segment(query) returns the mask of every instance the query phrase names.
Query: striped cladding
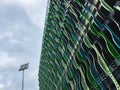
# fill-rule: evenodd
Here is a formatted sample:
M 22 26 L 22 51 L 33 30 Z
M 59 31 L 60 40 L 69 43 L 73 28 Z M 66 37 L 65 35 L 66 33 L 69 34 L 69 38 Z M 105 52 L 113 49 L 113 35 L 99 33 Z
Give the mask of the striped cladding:
M 40 90 L 120 90 L 120 1 L 118 0 L 48 0 L 48 4 L 46 16 L 46 20 L 45 24 L 43 40 L 42 47 L 40 62 L 39 71 L 39 84 Z

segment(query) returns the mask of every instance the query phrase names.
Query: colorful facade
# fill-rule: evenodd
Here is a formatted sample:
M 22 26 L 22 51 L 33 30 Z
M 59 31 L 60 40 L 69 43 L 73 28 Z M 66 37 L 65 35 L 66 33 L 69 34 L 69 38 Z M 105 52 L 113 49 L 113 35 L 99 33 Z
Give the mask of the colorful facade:
M 39 72 L 39 82 L 40 90 L 120 90 L 120 1 L 118 0 L 52 0 L 48 1 L 48 6 L 47 10 L 45 27 L 44 32 L 42 48 L 40 61 Z

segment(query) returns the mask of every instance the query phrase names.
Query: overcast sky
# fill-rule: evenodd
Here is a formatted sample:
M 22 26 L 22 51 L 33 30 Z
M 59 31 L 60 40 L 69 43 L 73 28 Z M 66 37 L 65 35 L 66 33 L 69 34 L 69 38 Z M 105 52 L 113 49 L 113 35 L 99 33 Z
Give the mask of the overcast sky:
M 21 84 L 22 72 L 19 72 L 18 70 L 21 64 L 28 63 L 29 63 L 29 69 L 25 71 L 25 90 L 38 90 L 38 72 L 40 53 L 42 41 L 42 38 L 43 32 L 46 9 L 47 0 L 0 0 L 0 90 L 21 90 Z

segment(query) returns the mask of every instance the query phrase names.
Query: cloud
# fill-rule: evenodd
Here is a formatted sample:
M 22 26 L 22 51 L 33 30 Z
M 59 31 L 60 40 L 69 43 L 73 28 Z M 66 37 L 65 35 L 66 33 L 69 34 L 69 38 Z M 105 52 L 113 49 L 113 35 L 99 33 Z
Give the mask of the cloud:
M 18 64 L 20 60 L 17 60 L 18 58 L 7 55 L 9 54 L 5 52 L 0 52 L 0 70 L 2 70 L 6 69 L 10 67 L 15 67 L 17 62 Z
M 11 74 L 10 70 L 9 73 L 9 77 L 6 72 L 3 72 L 3 77 L 1 81 L 0 79 L 0 86 L 1 84 L 0 90 L 9 90 L 7 89 L 16 90 L 20 90 L 20 89 L 16 89 L 16 86 L 17 84 L 21 84 L 16 80 L 15 81 L 15 77 L 12 75 Z M 13 74 L 13 73 L 12 72 L 12 74 Z M 15 76 L 15 73 L 14 74 Z M 18 85 L 17 87 L 18 88 Z
M 9 5 L 10 4 L 20 6 L 24 8 L 28 14 L 28 16 L 29 16 L 31 21 L 36 25 L 42 27 L 40 28 L 44 28 L 44 21 L 46 12 L 44 11 L 46 11 L 47 1 L 48 0 L 1 0 L 0 3 L 4 4 L 8 4 Z
M 4 84 L 0 84 L 0 90 L 2 90 L 6 87 L 5 86 Z
M 9 4 L 13 3 L 11 4 L 15 3 L 19 3 L 25 5 L 37 4 L 35 3 L 39 1 L 37 0 L 1 0 L 2 3 L 11 3 Z
M 12 32 L 4 32 L 0 34 L 0 39 L 9 38 L 10 38 L 14 35 L 13 34 Z
M 21 90 L 21 79 L 22 73 L 20 72 L 18 72 L 19 67 L 21 64 L 29 62 L 30 63 L 29 68 L 29 69 L 25 71 L 25 83 L 26 81 L 25 89 L 28 90 L 38 90 L 38 72 L 40 53 L 42 41 L 42 37 L 44 25 L 45 16 L 46 4 L 47 0 L 0 0 L 0 31 L 1 29 L 0 38 L 0 90 L 9 90 L 7 89 L 16 90 Z

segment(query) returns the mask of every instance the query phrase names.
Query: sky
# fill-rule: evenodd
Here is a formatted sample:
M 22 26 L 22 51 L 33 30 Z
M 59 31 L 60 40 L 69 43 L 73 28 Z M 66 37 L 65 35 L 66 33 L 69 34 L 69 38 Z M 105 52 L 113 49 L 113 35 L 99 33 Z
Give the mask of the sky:
M 25 69 L 25 90 L 37 90 L 39 89 L 38 84 L 38 71 L 40 58 L 40 54 L 42 42 L 42 38 L 44 27 L 46 10 L 47 0 L 0 0 L 0 90 L 21 90 L 21 86 L 22 72 L 19 72 L 18 69 L 19 69 L 21 64 L 28 63 L 29 63 L 29 67 L 26 71 Z

